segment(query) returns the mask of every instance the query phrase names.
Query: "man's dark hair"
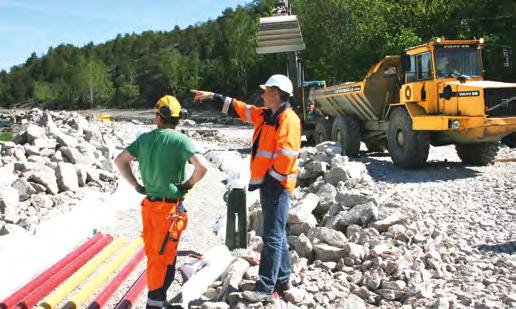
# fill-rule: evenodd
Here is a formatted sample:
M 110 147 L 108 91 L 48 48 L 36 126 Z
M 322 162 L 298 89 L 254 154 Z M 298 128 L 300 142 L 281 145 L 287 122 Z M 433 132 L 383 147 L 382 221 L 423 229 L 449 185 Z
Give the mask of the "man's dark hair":
M 179 117 L 165 117 L 158 113 L 158 114 L 162 121 L 165 126 L 174 129 L 178 125 L 179 121 Z
M 290 94 L 281 90 L 281 89 L 275 86 L 272 86 L 272 88 L 278 90 L 280 94 L 280 98 L 282 102 L 285 102 L 289 100 L 290 98 Z

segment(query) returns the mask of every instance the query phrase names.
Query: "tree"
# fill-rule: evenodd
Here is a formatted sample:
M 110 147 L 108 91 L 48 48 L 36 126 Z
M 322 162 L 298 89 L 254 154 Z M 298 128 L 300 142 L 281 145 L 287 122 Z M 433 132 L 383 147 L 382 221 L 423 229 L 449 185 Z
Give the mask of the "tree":
M 73 89 L 73 100 L 77 108 L 91 108 L 99 104 L 102 104 L 112 97 L 114 93 L 113 84 L 109 73 L 106 66 L 101 62 L 95 59 L 88 59 L 82 56 L 81 56 L 77 64 L 73 67 L 70 79 Z
M 224 18 L 222 24 L 222 31 L 224 39 L 225 52 L 225 56 L 227 63 L 227 76 L 226 81 L 232 83 L 237 86 L 237 93 L 241 95 L 248 93 L 247 72 L 248 68 L 254 65 L 255 57 L 255 44 L 254 40 L 257 24 L 256 22 L 243 7 L 240 6 L 233 12 L 229 9 L 224 12 Z
M 55 99 L 55 95 L 49 83 L 44 81 L 35 81 L 34 86 L 34 91 L 33 95 L 34 99 L 38 102 L 46 103 L 51 102 Z

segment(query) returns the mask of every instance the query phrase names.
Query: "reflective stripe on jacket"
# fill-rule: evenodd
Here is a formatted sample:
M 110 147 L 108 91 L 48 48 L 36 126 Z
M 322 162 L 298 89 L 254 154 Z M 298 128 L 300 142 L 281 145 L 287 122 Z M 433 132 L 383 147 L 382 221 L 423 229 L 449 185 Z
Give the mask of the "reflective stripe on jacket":
M 215 99 L 223 103 L 222 111 L 231 116 L 235 116 L 247 123 L 252 124 L 255 128 L 253 133 L 251 153 L 251 177 L 249 185 L 250 190 L 258 188 L 262 183 L 267 173 L 281 183 L 288 191 L 292 193 L 296 185 L 298 171 L 297 160 L 301 144 L 301 128 L 300 119 L 290 107 L 288 102 L 283 103 L 276 113 L 273 115 L 270 109 L 257 107 L 232 98 L 219 95 L 215 95 Z

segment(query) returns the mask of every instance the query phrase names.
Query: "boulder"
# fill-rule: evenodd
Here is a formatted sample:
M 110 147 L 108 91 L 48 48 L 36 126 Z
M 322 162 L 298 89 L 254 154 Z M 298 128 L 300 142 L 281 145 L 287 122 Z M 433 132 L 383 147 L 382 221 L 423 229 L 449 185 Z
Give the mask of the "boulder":
M 296 239 L 295 244 L 295 250 L 300 257 L 304 257 L 308 259 L 310 261 L 312 260 L 314 255 L 312 243 L 310 241 L 304 234 L 302 234 Z
M 307 222 L 310 216 L 312 216 L 312 212 L 317 206 L 319 202 L 319 197 L 313 193 L 309 193 L 303 198 L 302 198 L 300 202 L 295 204 L 290 210 L 288 216 L 288 223 L 300 223 Z
M 342 248 L 348 241 L 346 237 L 342 232 L 331 229 L 324 227 L 318 227 L 309 231 L 308 236 L 311 242 L 315 242 L 315 240 L 328 244 L 335 247 Z
M 0 214 L 2 214 L 5 221 L 15 223 L 20 219 L 19 208 L 20 203 L 19 202 L 19 195 L 17 190 L 11 187 L 4 187 L 0 189 Z
M 79 188 L 79 182 L 77 174 L 75 167 L 72 163 L 66 163 L 62 162 L 58 164 L 56 171 L 56 175 L 58 186 L 60 191 L 72 191 L 76 192 Z
M 44 128 L 40 126 L 34 124 L 30 124 L 26 129 L 26 138 L 28 143 L 32 144 L 35 139 L 38 139 L 44 137 L 46 132 Z
M 346 256 L 346 249 L 342 248 L 335 247 L 324 243 L 318 243 L 313 245 L 314 255 L 315 253 L 315 259 L 324 262 L 330 261 L 337 262 L 342 258 Z
M 57 194 L 59 191 L 57 180 L 54 170 L 46 166 L 41 166 L 36 169 L 32 171 L 31 170 L 32 174 L 29 178 L 29 182 L 30 181 L 43 185 L 49 193 L 53 194 Z
M 335 229 L 341 231 L 345 231 L 346 227 L 353 224 L 358 224 L 364 226 L 373 221 L 377 219 L 378 213 L 378 208 L 371 202 L 356 206 L 347 211 L 340 212 L 335 218 L 336 219 L 328 221 L 327 227 Z
M 328 183 L 326 183 L 320 187 L 317 193 L 320 199 L 318 206 L 313 211 L 316 215 L 321 217 L 327 213 L 332 205 L 335 203 L 336 199 L 337 192 L 336 188 L 332 185 Z
M 17 179 L 12 185 L 12 187 L 16 189 L 19 195 L 20 200 L 23 201 L 28 199 L 31 195 L 36 193 L 36 191 L 29 181 L 26 180 L 28 179 L 22 178 Z

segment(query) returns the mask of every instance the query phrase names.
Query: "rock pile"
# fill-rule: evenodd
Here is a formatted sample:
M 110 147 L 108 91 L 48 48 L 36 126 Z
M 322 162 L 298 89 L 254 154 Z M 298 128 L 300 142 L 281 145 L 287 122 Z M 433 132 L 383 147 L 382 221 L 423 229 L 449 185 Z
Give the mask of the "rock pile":
M 113 161 L 116 149 L 125 137 L 118 136 L 119 132 L 110 125 L 85 117 L 73 112 L 50 112 L 33 109 L 29 111 L 19 111 L 0 115 L 0 119 L 12 119 L 20 129 L 12 141 L 0 142 L 0 235 L 4 235 L 20 227 L 30 230 L 42 217 L 67 206 L 73 206 L 74 202 L 80 199 L 86 191 L 90 189 L 106 192 L 112 191 L 116 185 L 115 167 Z
M 465 307 L 486 308 L 510 306 L 515 304 L 514 294 L 505 294 L 511 287 L 510 280 L 503 281 L 503 287 L 493 301 L 470 292 L 450 293 L 445 287 L 462 277 L 453 275 L 458 271 L 466 271 L 468 258 L 448 235 L 446 228 L 431 220 L 426 220 L 417 207 L 408 207 L 392 202 L 390 198 L 396 191 L 384 192 L 377 189 L 368 174 L 364 163 L 348 161 L 347 157 L 340 156 L 340 148 L 331 142 L 318 145 L 314 148 L 304 148 L 301 153 L 299 179 L 303 187 L 297 188 L 288 219 L 288 240 L 294 273 L 291 278 L 294 288 L 286 292 L 283 299 L 288 302 L 289 308 L 364 308 L 368 307 L 393 308 L 438 308 Z M 205 294 L 203 308 L 267 308 L 269 305 L 247 303 L 242 296 L 243 291 L 252 290 L 258 277 L 258 262 L 260 249 L 261 219 L 261 210 L 258 203 L 250 211 L 250 234 L 255 240 L 247 250 L 240 252 L 219 281 L 215 282 Z M 501 268 L 495 273 L 505 273 L 515 267 L 510 257 L 499 259 L 496 265 L 482 264 L 484 268 Z M 471 250 L 470 254 L 478 254 L 478 250 Z

